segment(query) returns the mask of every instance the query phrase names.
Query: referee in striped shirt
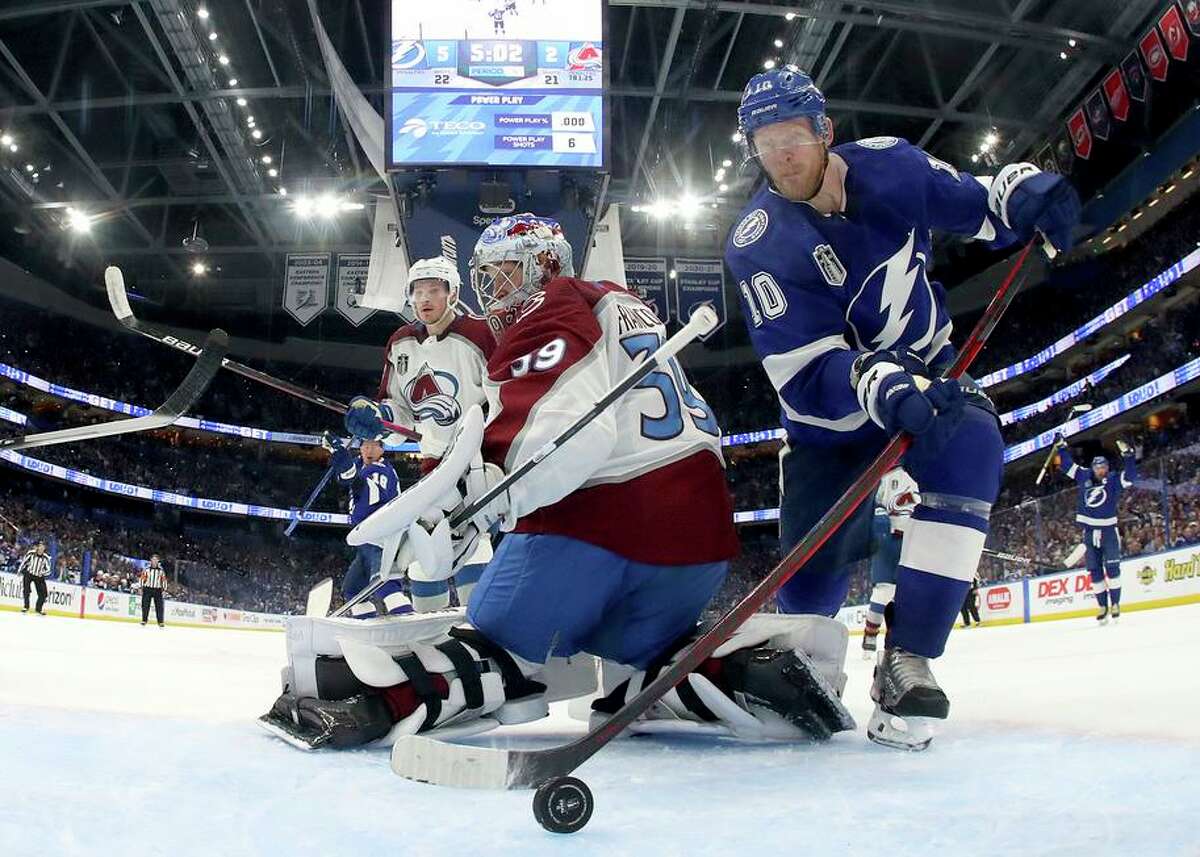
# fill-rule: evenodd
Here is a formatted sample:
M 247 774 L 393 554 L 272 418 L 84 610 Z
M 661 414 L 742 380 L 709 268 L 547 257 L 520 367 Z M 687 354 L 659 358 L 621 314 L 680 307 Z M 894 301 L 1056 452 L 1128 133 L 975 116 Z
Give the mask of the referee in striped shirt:
M 38 595 L 35 608 L 35 612 L 39 615 L 46 615 L 43 608 L 47 599 L 48 592 L 45 578 L 50 574 L 51 558 L 45 552 L 46 545 L 44 541 L 38 541 L 32 549 L 28 551 L 22 559 L 18 567 L 18 572 L 22 574 L 23 584 L 23 613 L 28 613 L 31 588 L 35 588 Z
M 140 624 L 145 626 L 148 620 L 151 601 L 153 601 L 156 612 L 158 627 L 164 627 L 164 606 L 163 591 L 165 583 L 165 573 L 158 554 L 153 554 L 149 564 L 140 574 L 141 586 L 141 601 L 142 619 Z

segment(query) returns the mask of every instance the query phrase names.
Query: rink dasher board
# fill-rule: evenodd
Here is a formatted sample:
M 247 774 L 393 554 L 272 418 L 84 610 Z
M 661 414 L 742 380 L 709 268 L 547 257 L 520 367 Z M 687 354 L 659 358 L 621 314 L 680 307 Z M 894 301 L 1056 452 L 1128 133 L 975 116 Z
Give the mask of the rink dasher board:
M 118 592 L 47 580 L 48 596 L 45 609 L 47 614 L 55 616 L 130 622 L 141 622 L 141 595 Z M 279 632 L 284 631 L 285 616 L 164 599 L 164 622 L 172 626 Z M 20 575 L 0 572 L 0 611 L 19 611 L 22 606 L 22 579 Z M 31 591 L 31 611 L 36 597 L 36 591 Z M 152 609 L 150 621 L 157 621 Z
M 997 583 L 979 588 L 978 604 L 982 625 L 995 626 L 1067 619 L 1093 615 L 1098 611 L 1089 572 L 1082 567 L 1053 574 Z M 1129 558 L 1121 561 L 1122 612 L 1129 612 L 1200 603 L 1200 544 L 1157 553 Z M 856 605 L 839 610 L 837 618 L 847 624 L 853 634 L 862 634 L 867 609 L 866 605 Z M 956 621 L 956 627 L 962 627 L 961 621 Z

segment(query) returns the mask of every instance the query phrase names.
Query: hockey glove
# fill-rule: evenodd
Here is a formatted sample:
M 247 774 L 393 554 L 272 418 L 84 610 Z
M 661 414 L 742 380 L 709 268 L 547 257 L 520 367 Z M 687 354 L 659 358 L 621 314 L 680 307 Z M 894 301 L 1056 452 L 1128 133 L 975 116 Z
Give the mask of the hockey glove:
M 962 391 L 957 381 L 952 379 L 918 380 L 900 362 L 903 358 L 895 352 L 881 351 L 862 355 L 855 362 L 850 376 L 860 404 L 874 422 L 890 433 L 905 431 L 914 436 L 913 453 L 922 458 L 936 455 L 957 429 L 962 417 L 964 402 Z
M 1001 168 L 992 181 L 988 195 L 989 208 L 1004 224 L 1024 240 L 1028 240 L 1039 230 L 1058 251 L 1068 251 L 1074 243 L 1072 235 L 1081 218 L 1081 203 L 1075 190 L 1065 178 L 1057 174 L 1044 172 L 1029 163 L 1015 163 Z
M 408 536 L 417 559 L 421 566 L 423 580 L 444 580 L 453 575 L 473 554 L 482 535 L 498 525 L 504 528 L 516 522 L 507 520 L 510 507 L 508 491 L 503 491 L 456 528 L 452 529 L 449 520 L 477 501 L 505 477 L 503 470 L 494 464 L 484 462 L 481 455 L 477 453 L 449 496 L 442 501 L 443 515 L 435 512 L 410 526 Z
M 321 434 L 321 446 L 331 453 L 336 453 L 341 450 L 345 449 L 347 445 L 345 439 L 328 430 Z
M 1119 452 L 1122 457 L 1128 457 L 1134 454 L 1134 450 L 1127 442 L 1122 439 L 1117 439 L 1115 443 Z
M 391 407 L 384 403 L 376 402 L 366 397 L 359 396 L 352 399 L 344 421 L 347 431 L 356 438 L 380 440 L 391 432 L 388 430 L 383 421 L 392 422 L 394 417 Z

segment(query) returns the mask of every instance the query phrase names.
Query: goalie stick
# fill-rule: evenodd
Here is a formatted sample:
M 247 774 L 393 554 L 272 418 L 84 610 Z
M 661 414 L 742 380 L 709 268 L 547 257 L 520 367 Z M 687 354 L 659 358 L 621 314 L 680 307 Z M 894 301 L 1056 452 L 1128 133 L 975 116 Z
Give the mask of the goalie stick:
M 696 338 L 715 329 L 719 319 L 714 309 L 706 304 L 701 304 L 693 313 L 686 324 L 631 371 L 573 423 L 541 447 L 530 457 L 469 505 L 458 511 L 450 518 L 449 526 L 454 529 L 469 521 L 493 500 L 536 467 L 544 460 L 588 425 L 607 408 L 652 372 L 666 367 L 669 360 Z M 370 598 L 379 587 L 390 578 L 382 577 L 373 582 L 335 611 L 334 616 L 344 615 L 355 605 Z
M 607 719 L 580 738 L 568 744 L 541 750 L 505 749 L 452 744 L 422 735 L 403 736 L 393 747 L 392 770 L 406 778 L 442 785 L 499 789 L 532 788 L 571 773 L 595 754 L 710 656 L 791 577 L 805 565 L 900 460 L 912 442 L 912 437 L 902 432 L 893 437 L 886 447 L 794 548 L 749 594 L 690 644 L 658 677 Z M 972 363 L 1021 287 L 1016 278 L 1035 242 L 1031 240 L 1022 250 L 962 348 L 946 377 L 959 378 Z
M 129 303 L 122 271 L 116 266 L 109 266 L 105 272 L 105 285 L 112 310 L 118 321 L 127 329 L 168 346 L 196 356 L 200 351 L 199 347 L 156 326 L 139 320 L 133 313 Z M 232 372 L 284 393 L 343 415 L 348 412 L 349 406 L 333 398 L 245 365 L 229 358 L 223 358 L 221 365 Z M 419 441 L 421 435 L 406 427 L 384 421 L 385 428 L 412 441 Z
M 134 418 L 114 420 L 91 425 L 21 436 L 0 441 L 0 450 L 17 450 L 114 436 L 166 427 L 176 422 L 202 395 L 221 367 L 223 358 L 228 348 L 228 336 L 223 330 L 215 329 L 210 332 L 191 369 L 180 384 L 161 405 L 150 414 Z

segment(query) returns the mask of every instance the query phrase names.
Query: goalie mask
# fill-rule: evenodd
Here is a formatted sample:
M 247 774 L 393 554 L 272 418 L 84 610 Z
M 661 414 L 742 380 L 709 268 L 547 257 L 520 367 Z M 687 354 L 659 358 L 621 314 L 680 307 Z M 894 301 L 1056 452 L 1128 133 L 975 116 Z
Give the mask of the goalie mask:
M 472 286 L 493 333 L 497 335 L 514 322 L 521 307 L 552 280 L 560 276 L 574 276 L 571 248 L 559 223 L 551 219 L 524 213 L 497 219 L 484 230 L 475 247 L 470 262 L 470 271 Z
M 434 257 L 417 261 L 409 268 L 406 289 L 406 299 L 416 313 L 416 308 L 413 299 L 415 285 L 421 280 L 436 280 L 445 283 L 448 293 L 446 308 L 441 318 L 427 324 L 435 325 L 445 321 L 454 314 L 461 290 L 461 279 L 457 266 L 454 262 L 443 257 Z

